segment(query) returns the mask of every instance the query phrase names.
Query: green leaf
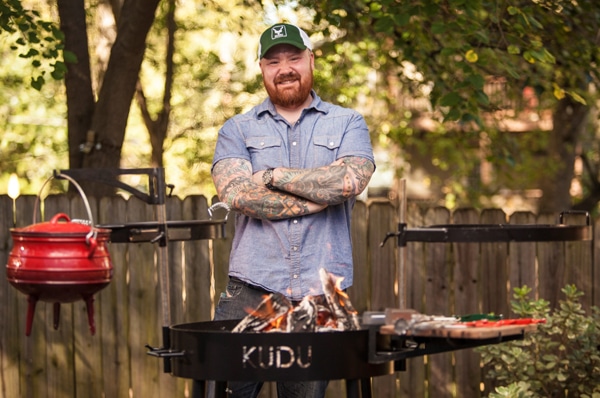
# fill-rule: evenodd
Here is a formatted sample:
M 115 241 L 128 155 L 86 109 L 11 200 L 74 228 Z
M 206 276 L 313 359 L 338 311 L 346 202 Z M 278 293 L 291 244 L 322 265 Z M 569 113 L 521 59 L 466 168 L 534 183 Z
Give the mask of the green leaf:
M 482 90 L 477 90 L 479 91 L 476 91 L 475 95 L 477 102 L 483 105 L 489 105 L 490 102 L 489 99 L 488 95 Z
M 519 13 L 520 12 L 519 9 L 513 6 L 509 6 L 507 10 L 510 15 L 515 15 Z
M 554 64 L 556 63 L 556 59 L 547 49 L 543 49 L 544 54 L 544 58 L 545 58 L 547 63 Z
M 445 33 L 447 24 L 443 22 L 434 22 L 431 27 L 431 31 L 433 34 L 437 34 L 440 35 Z
M 456 108 L 451 108 L 445 116 L 444 119 L 444 121 L 455 121 L 459 120 L 461 115 L 459 110 Z
M 63 58 L 65 63 L 70 63 L 74 64 L 78 62 L 78 60 L 76 54 L 71 51 L 67 50 L 66 50 L 64 51 L 63 52 Z
M 41 89 L 45 82 L 44 78 L 42 76 L 38 76 L 37 78 L 32 77 L 30 85 L 35 89 L 39 91 Z
M 575 92 L 571 91 L 568 91 L 567 94 L 574 100 L 584 105 L 587 105 L 587 101 L 581 96 Z
M 455 49 L 451 47 L 445 47 L 441 49 L 440 53 L 442 56 L 446 56 L 446 57 L 455 55 L 457 53 L 456 49 Z
M 471 86 L 477 89 L 483 89 L 485 84 L 485 80 L 483 76 L 479 74 L 472 74 L 467 77 L 467 80 Z
M 538 21 L 532 15 L 528 15 L 527 18 L 528 22 L 536 28 L 540 29 L 540 30 L 544 29 L 543 25 Z
M 508 53 L 511 54 L 515 55 L 520 53 L 520 48 L 518 46 L 514 45 L 509 45 L 507 48 Z
M 369 6 L 371 12 L 373 12 L 380 11 L 382 8 L 383 7 L 381 3 L 373 2 L 371 2 Z
M 393 33 L 395 24 L 394 25 L 394 21 L 390 16 L 386 15 L 375 22 L 374 27 L 377 32 L 381 32 L 389 34 Z
M 440 100 L 440 106 L 454 106 L 458 104 L 462 101 L 462 99 L 459 94 L 455 92 L 451 92 L 443 96 Z
M 528 62 L 532 64 L 534 64 L 536 61 L 534 56 L 531 51 L 525 51 L 523 54 L 523 58 Z
M 19 56 L 23 58 L 30 58 L 39 55 L 39 51 L 35 50 L 37 49 L 30 48 L 28 52 L 25 54 L 20 54 Z
M 58 61 L 56 61 L 53 65 L 54 69 L 63 73 L 67 72 L 67 68 L 64 62 Z
M 52 32 L 54 37 L 59 41 L 64 41 L 65 37 L 63 32 L 57 27 L 54 24 L 52 27 Z
M 53 70 L 52 70 L 50 74 L 54 80 L 61 80 L 64 78 L 65 74 L 64 72 L 60 70 L 55 69 Z

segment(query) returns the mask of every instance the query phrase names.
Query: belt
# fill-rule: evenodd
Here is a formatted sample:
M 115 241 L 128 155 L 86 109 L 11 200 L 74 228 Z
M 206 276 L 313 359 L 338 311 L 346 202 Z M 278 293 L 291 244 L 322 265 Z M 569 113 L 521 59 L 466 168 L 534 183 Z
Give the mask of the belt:
M 251 289 L 259 291 L 268 294 L 272 293 L 272 292 L 258 286 L 251 284 L 233 276 L 229 276 L 230 280 L 235 283 L 240 284 Z
M 230 281 L 244 286 L 257 291 L 261 292 L 265 294 L 272 294 L 273 292 L 265 289 L 261 287 L 251 284 L 240 279 L 234 276 L 230 276 Z M 317 296 L 313 296 L 315 300 L 321 300 L 321 302 L 325 302 L 325 297 L 324 295 L 321 295 Z M 297 306 L 300 302 L 302 300 L 290 300 L 293 306 Z

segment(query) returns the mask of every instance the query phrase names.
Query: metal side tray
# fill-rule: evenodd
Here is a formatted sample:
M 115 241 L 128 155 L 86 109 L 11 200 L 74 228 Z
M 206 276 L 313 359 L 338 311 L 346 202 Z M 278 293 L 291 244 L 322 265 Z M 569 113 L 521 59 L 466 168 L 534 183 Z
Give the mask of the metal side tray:
M 589 214 L 585 213 L 586 219 L 586 225 L 567 225 L 562 223 L 565 213 L 561 213 L 559 223 L 555 225 L 533 224 L 456 224 L 438 225 L 416 228 L 408 228 L 406 223 L 398 223 L 398 231 L 388 232 L 381 246 L 391 237 L 397 237 L 397 245 L 401 247 L 406 246 L 407 242 L 501 242 L 539 242 L 562 241 L 591 241 L 593 235 Z
M 217 239 L 225 237 L 225 227 L 230 209 L 223 202 L 217 202 L 208 209 L 209 219 L 205 220 L 173 220 L 165 221 L 168 241 L 204 240 L 205 239 Z M 98 227 L 110 230 L 110 241 L 114 243 L 153 242 L 159 241 L 162 237 L 161 228 L 164 224 L 154 221 L 144 221 L 121 224 L 115 224 L 98 226 Z M 227 212 L 223 218 L 219 219 L 213 220 L 213 211 L 218 208 L 224 208 Z

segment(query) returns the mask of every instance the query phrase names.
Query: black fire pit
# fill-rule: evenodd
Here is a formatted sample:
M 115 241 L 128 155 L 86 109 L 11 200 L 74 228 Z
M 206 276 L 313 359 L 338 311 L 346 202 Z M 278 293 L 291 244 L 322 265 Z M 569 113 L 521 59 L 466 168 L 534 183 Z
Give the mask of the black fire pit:
M 182 324 L 170 327 L 170 349 L 150 349 L 148 354 L 164 358 L 170 362 L 168 367 L 172 375 L 195 380 L 193 398 L 204 397 L 207 379 L 216 381 L 215 397 L 224 397 L 226 381 L 308 381 L 346 379 L 347 397 L 371 397 L 371 377 L 388 375 L 400 370 L 404 370 L 405 360 L 395 361 L 389 358 L 375 363 L 369 361 L 369 351 L 373 344 L 372 330 L 366 329 L 351 331 L 333 331 L 305 333 L 268 332 L 262 333 L 231 333 L 240 320 L 228 320 Z
M 171 369 L 173 375 L 186 378 L 210 380 L 249 381 L 302 381 L 369 378 L 393 373 L 394 367 L 392 362 L 373 364 L 368 362 L 369 330 L 302 333 L 269 332 L 263 333 L 230 333 L 239 320 L 190 323 L 171 327 L 171 352 L 180 352 L 179 356 L 171 357 Z

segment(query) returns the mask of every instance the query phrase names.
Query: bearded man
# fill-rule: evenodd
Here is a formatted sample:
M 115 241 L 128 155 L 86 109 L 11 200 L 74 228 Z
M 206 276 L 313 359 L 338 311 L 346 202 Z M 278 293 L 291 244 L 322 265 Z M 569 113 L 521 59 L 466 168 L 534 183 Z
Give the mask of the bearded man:
M 341 289 L 345 289 L 352 285 L 353 269 L 350 220 L 355 199 L 366 187 L 375 169 L 375 165 L 369 132 L 363 117 L 355 111 L 322 101 L 313 89 L 314 54 L 311 41 L 303 30 L 292 24 L 277 24 L 267 29 L 260 37 L 258 55 L 264 85 L 269 98 L 244 114 L 235 116 L 227 121 L 219 131 L 212 167 L 212 174 L 219 199 L 235 211 L 235 231 L 229 264 L 229 282 L 216 307 L 215 320 L 242 319 L 247 315 L 247 309 L 256 307 L 267 293 L 279 292 L 296 304 L 308 295 L 314 296 L 323 295 L 319 272 L 321 268 L 342 279 Z M 279 397 L 323 398 L 328 381 L 313 382 L 280 382 L 277 386 Z M 229 382 L 226 391 L 233 397 L 257 397 L 262 383 Z

